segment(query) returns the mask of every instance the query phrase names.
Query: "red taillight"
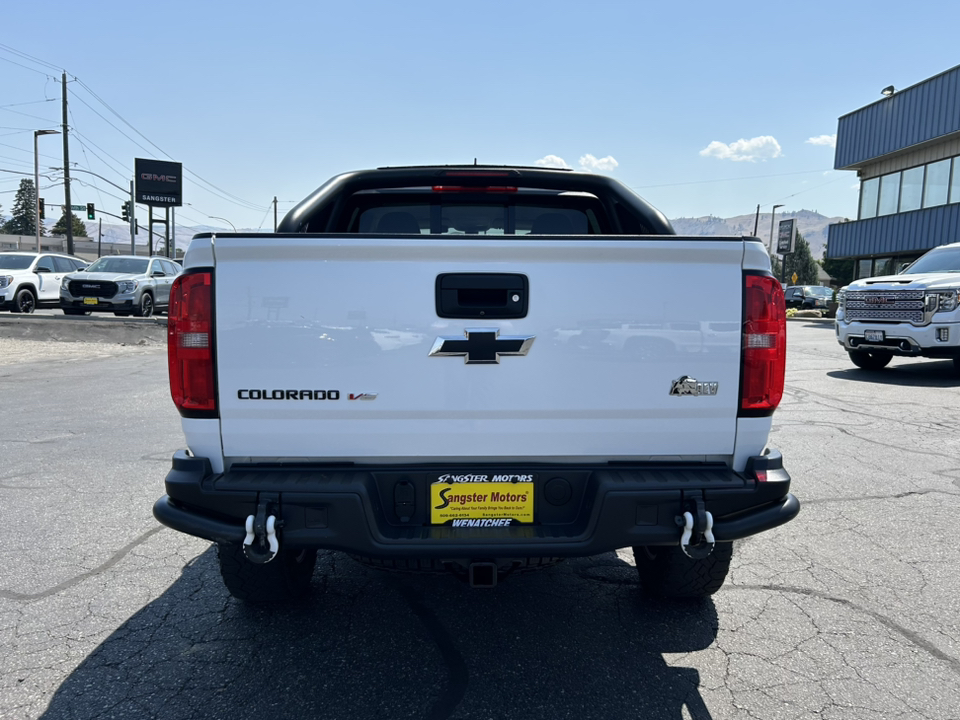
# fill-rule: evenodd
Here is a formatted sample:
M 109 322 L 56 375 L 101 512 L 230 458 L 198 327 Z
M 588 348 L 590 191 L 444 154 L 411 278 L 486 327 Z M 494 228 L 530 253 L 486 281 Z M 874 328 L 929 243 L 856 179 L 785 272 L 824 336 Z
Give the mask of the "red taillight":
M 514 193 L 518 191 L 518 187 L 500 186 L 460 186 L 436 185 L 432 187 L 433 192 L 440 193 L 510 193 Z
M 763 275 L 745 275 L 745 310 L 743 330 L 743 354 L 744 362 L 741 389 L 741 415 L 769 415 L 779 404 L 783 394 L 786 353 L 786 326 L 784 293 L 780 284 L 774 277 Z
M 172 287 L 168 312 L 168 358 L 171 392 L 175 405 L 184 417 L 217 417 L 217 411 L 214 378 L 212 312 L 212 275 L 208 272 L 179 275 Z

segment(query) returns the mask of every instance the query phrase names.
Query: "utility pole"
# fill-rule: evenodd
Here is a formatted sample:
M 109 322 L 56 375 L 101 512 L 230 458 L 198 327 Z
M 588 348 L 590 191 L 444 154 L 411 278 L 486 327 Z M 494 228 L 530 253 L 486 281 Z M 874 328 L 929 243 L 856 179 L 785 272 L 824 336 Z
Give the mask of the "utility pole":
M 130 186 L 130 202 L 129 215 L 130 231 L 131 255 L 136 255 L 135 237 L 137 225 L 136 226 L 135 211 L 135 204 L 134 181 L 131 179 Z
M 70 167 L 69 154 L 68 131 L 67 88 L 67 80 L 65 70 L 62 74 L 62 124 L 63 146 L 64 186 L 66 232 L 67 244 L 67 254 L 74 255 L 71 197 L 70 188 Z
M 99 218 L 98 237 L 98 252 L 97 254 L 98 258 L 101 257 L 102 235 L 102 217 Z
M 274 210 L 274 233 L 277 233 L 278 224 L 277 219 L 277 197 L 275 196 L 273 200 Z

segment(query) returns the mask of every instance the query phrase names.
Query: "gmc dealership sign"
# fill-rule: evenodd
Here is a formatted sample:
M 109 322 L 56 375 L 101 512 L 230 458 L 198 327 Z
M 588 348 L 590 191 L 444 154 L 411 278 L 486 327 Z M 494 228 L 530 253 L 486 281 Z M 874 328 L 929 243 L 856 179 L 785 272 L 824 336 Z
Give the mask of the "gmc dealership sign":
M 182 163 L 138 158 L 135 161 L 135 171 L 136 183 L 135 188 L 136 202 L 147 205 L 167 207 L 174 206 L 182 206 Z

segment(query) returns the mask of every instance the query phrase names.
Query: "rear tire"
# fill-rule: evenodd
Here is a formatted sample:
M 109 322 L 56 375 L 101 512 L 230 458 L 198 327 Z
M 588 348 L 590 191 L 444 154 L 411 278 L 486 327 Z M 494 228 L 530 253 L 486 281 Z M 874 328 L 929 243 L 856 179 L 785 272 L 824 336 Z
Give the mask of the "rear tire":
M 13 306 L 11 312 L 18 313 L 31 314 L 35 311 L 37 302 L 36 297 L 32 291 L 28 288 L 23 288 L 18 291 L 15 296 Z
M 711 595 L 720 589 L 725 580 L 732 557 L 732 543 L 716 543 L 710 555 L 703 559 L 693 560 L 686 556 L 679 546 L 638 546 L 633 549 L 642 592 L 648 596 L 664 598 L 701 598 Z
M 86 315 L 90 314 L 90 311 L 85 311 L 81 309 L 71 308 L 62 308 L 62 310 L 65 315 L 78 316 Z
M 876 351 L 848 350 L 848 354 L 852 363 L 861 369 L 870 370 L 880 370 L 886 367 L 892 359 L 892 354 L 887 352 Z
M 242 544 L 218 543 L 217 548 L 221 576 L 225 585 L 232 596 L 249 604 L 279 604 L 292 602 L 303 598 L 308 592 L 316 563 L 317 553 L 316 549 L 294 550 L 281 550 L 271 562 L 264 564 L 256 564 L 249 561 L 244 554 Z

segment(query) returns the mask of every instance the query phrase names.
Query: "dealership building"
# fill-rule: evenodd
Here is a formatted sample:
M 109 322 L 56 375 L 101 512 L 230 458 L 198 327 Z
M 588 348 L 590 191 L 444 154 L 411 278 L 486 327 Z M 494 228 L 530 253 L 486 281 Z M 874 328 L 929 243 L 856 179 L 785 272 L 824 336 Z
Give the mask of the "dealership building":
M 934 247 L 960 241 L 960 65 L 903 90 L 886 87 L 881 100 L 839 118 L 834 169 L 856 171 L 861 184 L 857 219 L 829 226 L 827 256 L 831 258 L 855 258 L 855 278 L 890 274 Z

